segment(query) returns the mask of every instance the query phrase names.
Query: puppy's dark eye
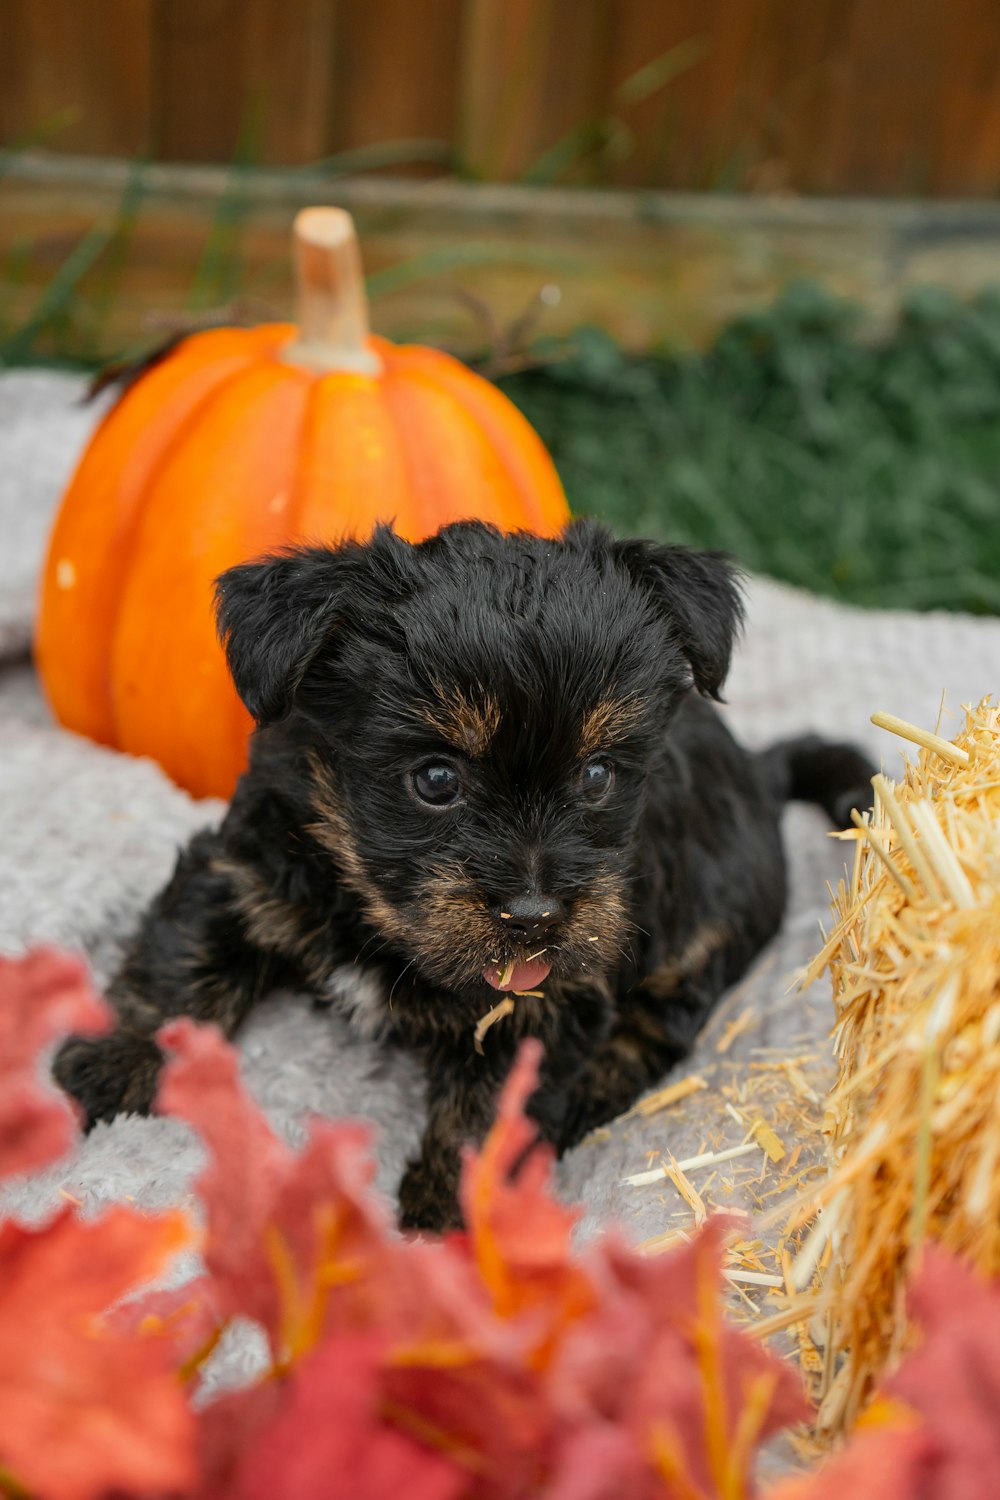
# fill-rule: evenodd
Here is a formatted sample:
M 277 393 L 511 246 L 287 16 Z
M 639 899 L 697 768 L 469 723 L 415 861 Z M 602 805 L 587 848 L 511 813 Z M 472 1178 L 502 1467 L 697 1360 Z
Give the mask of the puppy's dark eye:
M 580 789 L 587 801 L 594 805 L 604 801 L 609 794 L 614 782 L 614 769 L 610 762 L 600 759 L 593 759 L 585 764 L 580 773 L 579 780 Z
M 462 788 L 461 780 L 456 767 L 447 762 L 429 762 L 410 773 L 409 782 L 416 797 L 422 802 L 433 807 L 444 807 L 457 801 L 461 794 Z

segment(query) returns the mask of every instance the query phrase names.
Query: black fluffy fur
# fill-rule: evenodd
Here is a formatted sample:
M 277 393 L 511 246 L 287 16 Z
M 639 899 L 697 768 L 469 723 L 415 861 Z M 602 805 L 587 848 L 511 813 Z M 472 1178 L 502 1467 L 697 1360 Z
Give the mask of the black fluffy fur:
M 544 1136 L 563 1149 L 623 1110 L 685 1054 L 714 1004 L 778 929 L 786 895 L 778 815 L 786 797 L 809 797 L 846 822 L 852 805 L 867 806 L 872 768 L 854 749 L 805 737 L 754 756 L 739 747 L 708 700 L 719 696 L 742 615 L 736 576 L 725 556 L 614 538 L 596 525 L 575 522 L 556 542 L 463 522 L 416 546 L 382 527 L 369 543 L 297 550 L 230 570 L 218 582 L 218 617 L 236 687 L 258 723 L 246 772 L 219 830 L 197 835 L 143 920 L 111 991 L 122 1025 L 108 1040 L 70 1042 L 57 1060 L 57 1076 L 93 1120 L 151 1107 L 160 1058 L 153 1036 L 164 1018 L 187 1013 L 233 1032 L 263 993 L 279 984 L 307 984 L 323 1002 L 341 1004 L 370 1032 L 417 1052 L 427 1068 L 429 1122 L 400 1188 L 402 1223 L 437 1229 L 456 1222 L 459 1146 L 483 1137 L 519 1038 L 534 1033 L 547 1045 L 543 1077 L 532 1106 Z M 475 1024 L 498 999 L 483 969 L 527 960 L 543 946 L 551 974 L 475 1047 Z M 461 798 L 440 809 L 422 803 L 411 778 L 427 763 L 455 768 Z

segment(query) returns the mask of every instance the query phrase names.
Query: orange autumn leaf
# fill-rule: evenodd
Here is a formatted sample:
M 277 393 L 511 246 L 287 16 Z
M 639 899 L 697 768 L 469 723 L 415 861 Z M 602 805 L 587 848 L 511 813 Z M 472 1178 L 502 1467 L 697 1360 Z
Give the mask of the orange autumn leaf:
M 628 1495 L 650 1500 L 670 1493 L 671 1477 L 700 1486 L 704 1497 L 749 1496 L 755 1448 L 778 1424 L 803 1412 L 794 1375 L 722 1323 L 718 1310 L 719 1234 L 713 1227 L 682 1255 L 648 1263 L 611 1234 L 582 1253 L 571 1244 L 576 1215 L 551 1197 L 551 1156 L 522 1112 L 537 1077 L 538 1049 L 526 1048 L 503 1094 L 497 1120 L 479 1152 L 467 1155 L 462 1184 L 469 1231 L 434 1241 L 405 1241 L 372 1199 L 364 1131 L 314 1121 L 298 1155 L 278 1140 L 243 1088 L 233 1051 L 218 1034 L 180 1021 L 160 1035 L 172 1053 L 160 1105 L 192 1121 L 206 1138 L 210 1158 L 199 1184 L 206 1211 L 205 1261 L 209 1285 L 227 1314 L 254 1316 L 268 1330 L 279 1386 L 267 1381 L 208 1405 L 201 1422 L 213 1497 L 238 1475 L 242 1498 L 269 1473 L 262 1454 L 298 1454 L 305 1486 L 322 1484 L 323 1464 L 310 1448 L 350 1455 L 357 1432 L 339 1430 L 335 1401 L 322 1443 L 315 1434 L 313 1379 L 334 1380 L 338 1350 L 367 1349 L 372 1444 L 422 1483 L 450 1483 L 449 1464 L 463 1473 L 461 1494 L 481 1500 L 518 1500 L 550 1490 L 562 1500 Z M 265 1437 L 273 1422 L 282 1429 L 273 1451 Z M 446 1466 L 421 1466 L 422 1448 Z M 247 1444 L 262 1460 L 243 1459 Z
M 0 1468 L 29 1493 L 66 1500 L 95 1500 L 114 1491 L 162 1491 L 190 1486 L 195 1476 L 195 1421 L 163 1344 L 114 1332 L 103 1316 L 112 1304 L 153 1277 L 190 1238 L 190 1224 L 180 1211 L 152 1218 L 118 1207 L 93 1222 L 80 1221 L 68 1207 L 41 1229 L 30 1230 L 12 1222 L 0 1223 Z
M 537 1084 L 541 1052 L 540 1042 L 525 1042 L 500 1097 L 495 1123 L 479 1151 L 467 1154 L 463 1165 L 461 1200 L 467 1226 L 469 1249 L 497 1313 L 506 1319 L 533 1312 L 538 1325 L 538 1359 L 547 1359 L 560 1324 L 574 1322 L 595 1305 L 596 1292 L 588 1275 L 572 1250 L 571 1236 L 580 1213 L 561 1204 L 552 1196 L 552 1149 L 538 1142 L 536 1126 L 525 1117 L 524 1106 Z
M 358 1128 L 312 1122 L 305 1147 L 298 1155 L 278 1140 L 243 1088 L 233 1051 L 218 1034 L 183 1021 L 168 1027 L 159 1039 L 174 1056 L 164 1081 L 160 1106 L 193 1122 L 206 1138 L 210 1159 L 199 1183 L 206 1213 L 205 1261 L 209 1283 L 227 1315 L 254 1316 L 269 1331 L 278 1387 L 271 1380 L 210 1404 L 201 1419 L 214 1497 L 235 1474 L 248 1495 L 266 1468 L 242 1465 L 244 1449 L 275 1422 L 284 1434 L 275 1452 L 300 1454 L 304 1485 L 322 1483 L 309 1464 L 316 1431 L 309 1383 L 320 1369 L 329 1381 L 340 1349 L 378 1350 L 369 1372 L 379 1418 L 371 1418 L 386 1455 L 407 1454 L 412 1438 L 466 1475 L 461 1493 L 476 1500 L 522 1500 L 549 1491 L 560 1500 L 660 1499 L 684 1483 L 709 1500 L 737 1500 L 752 1493 L 752 1463 L 760 1440 L 803 1410 L 794 1375 L 722 1323 L 718 1306 L 719 1232 L 713 1227 L 681 1254 L 647 1262 L 611 1234 L 581 1253 L 571 1243 L 576 1215 L 551 1196 L 551 1156 L 522 1112 L 537 1077 L 538 1048 L 526 1048 L 503 1094 L 497 1120 L 479 1152 L 467 1155 L 462 1179 L 468 1232 L 422 1243 L 400 1239 L 370 1193 L 371 1166 Z M 356 1433 L 341 1431 L 331 1403 L 328 1450 L 349 1454 Z M 444 1471 L 413 1469 L 434 1485 Z
M 92 1034 L 109 1029 L 112 1012 L 92 989 L 85 964 L 78 958 L 40 947 L 17 959 L 0 957 L 0 1178 L 54 1161 L 70 1149 L 77 1133 L 77 1117 L 67 1098 L 49 1085 L 42 1084 L 39 1074 L 39 1054 L 48 1044 L 69 1033 Z

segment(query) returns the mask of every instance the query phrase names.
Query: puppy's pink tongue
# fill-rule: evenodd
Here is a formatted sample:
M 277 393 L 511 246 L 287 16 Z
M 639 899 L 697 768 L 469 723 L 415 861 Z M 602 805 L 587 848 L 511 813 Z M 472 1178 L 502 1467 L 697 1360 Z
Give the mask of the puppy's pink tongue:
M 543 981 L 550 972 L 551 964 L 539 958 L 526 962 L 515 964 L 509 978 L 506 983 L 501 983 L 502 971 L 493 966 L 484 967 L 483 976 L 490 985 L 496 989 L 504 991 L 521 991 L 533 989 Z

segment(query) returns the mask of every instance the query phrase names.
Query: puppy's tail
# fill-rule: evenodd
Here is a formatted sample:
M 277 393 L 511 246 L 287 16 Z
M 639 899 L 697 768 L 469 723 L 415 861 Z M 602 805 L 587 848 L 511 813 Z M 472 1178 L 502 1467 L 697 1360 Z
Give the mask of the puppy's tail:
M 860 751 L 848 743 L 827 741 L 816 735 L 807 735 L 775 744 L 759 754 L 758 763 L 768 787 L 778 801 L 799 800 L 815 803 L 824 809 L 837 828 L 850 828 L 852 808 L 862 813 L 873 804 L 871 779 L 877 770 Z

